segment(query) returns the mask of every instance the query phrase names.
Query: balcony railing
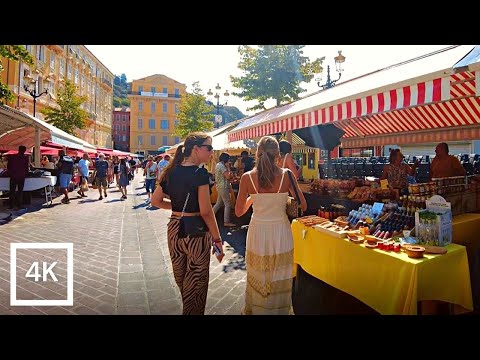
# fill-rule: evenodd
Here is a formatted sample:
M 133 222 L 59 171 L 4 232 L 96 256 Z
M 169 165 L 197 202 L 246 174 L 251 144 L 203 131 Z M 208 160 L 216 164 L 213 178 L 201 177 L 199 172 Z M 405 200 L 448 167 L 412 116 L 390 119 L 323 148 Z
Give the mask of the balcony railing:
M 162 93 L 144 92 L 146 91 L 139 92 L 141 91 L 128 91 L 128 94 L 131 95 L 136 95 L 150 97 L 177 98 L 181 98 L 181 96 L 180 94 Z
M 112 84 L 111 80 L 104 78 L 102 78 L 102 83 L 106 85 L 110 88 L 112 88 Z

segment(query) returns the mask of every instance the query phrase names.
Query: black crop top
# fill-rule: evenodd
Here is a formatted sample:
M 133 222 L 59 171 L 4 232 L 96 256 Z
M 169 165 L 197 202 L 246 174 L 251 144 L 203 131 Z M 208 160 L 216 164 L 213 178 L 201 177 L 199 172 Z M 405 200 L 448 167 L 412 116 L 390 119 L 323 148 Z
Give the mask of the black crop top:
M 209 175 L 207 170 L 194 165 L 190 166 L 183 166 L 179 165 L 173 169 L 167 178 L 160 183 L 164 193 L 170 196 L 172 207 L 172 211 L 181 212 L 183 208 L 188 192 L 190 191 L 190 195 L 185 212 L 190 213 L 200 212 L 198 197 L 198 187 L 204 185 L 209 184 Z

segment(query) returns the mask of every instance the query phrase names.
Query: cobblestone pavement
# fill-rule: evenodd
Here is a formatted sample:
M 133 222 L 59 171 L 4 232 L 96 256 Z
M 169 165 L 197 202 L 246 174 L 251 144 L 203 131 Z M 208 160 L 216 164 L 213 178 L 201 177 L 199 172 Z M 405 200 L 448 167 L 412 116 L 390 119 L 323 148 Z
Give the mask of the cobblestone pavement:
M 54 199 L 53 207 L 32 209 L 8 223 L 0 225 L 0 314 L 181 314 L 181 301 L 179 292 L 174 280 L 168 251 L 166 235 L 169 211 L 145 206 L 146 195 L 143 186 L 143 178 L 138 174 L 128 189 L 128 200 L 120 201 L 120 192 L 112 185 L 108 190 L 108 197 L 98 201 L 98 190 L 89 189 L 87 198 L 76 199 L 77 192 L 71 193 L 71 204 L 60 204 L 61 197 Z M 74 247 L 73 306 L 10 306 L 10 243 L 57 243 L 72 242 Z M 23 300 L 40 300 L 67 299 L 67 276 L 66 249 L 17 249 L 16 284 L 16 298 Z M 210 280 L 206 313 L 214 315 L 229 314 L 240 314 L 246 282 L 246 275 L 244 259 L 246 229 L 240 228 L 229 233 L 221 229 L 225 243 L 226 256 L 220 265 L 213 255 L 210 270 Z M 57 262 L 52 271 L 59 281 L 52 281 L 51 274 L 47 274 L 47 281 L 36 281 L 24 274 L 36 274 L 30 265 L 36 261 L 40 262 L 38 272 L 42 276 L 42 262 L 50 264 Z

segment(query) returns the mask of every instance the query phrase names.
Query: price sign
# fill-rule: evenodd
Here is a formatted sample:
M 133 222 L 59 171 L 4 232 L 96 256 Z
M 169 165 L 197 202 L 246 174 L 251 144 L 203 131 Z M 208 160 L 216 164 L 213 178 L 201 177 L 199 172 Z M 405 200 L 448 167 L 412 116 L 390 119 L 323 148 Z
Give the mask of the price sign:
M 384 179 L 380 180 L 380 185 L 382 190 L 388 190 L 388 186 L 389 184 L 387 179 Z
M 375 202 L 373 206 L 372 207 L 372 212 L 377 215 L 381 213 L 382 209 L 383 209 L 384 203 Z

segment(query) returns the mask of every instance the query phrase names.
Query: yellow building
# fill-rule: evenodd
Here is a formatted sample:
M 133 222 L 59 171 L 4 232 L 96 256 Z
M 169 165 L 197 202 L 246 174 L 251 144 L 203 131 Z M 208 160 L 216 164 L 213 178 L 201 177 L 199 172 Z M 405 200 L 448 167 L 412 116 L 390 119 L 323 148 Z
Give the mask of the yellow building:
M 158 153 L 158 148 L 168 145 L 170 146 L 180 142 L 179 138 L 173 135 L 174 127 L 177 123 L 176 115 L 178 112 L 178 107 L 181 97 L 185 95 L 186 89 L 185 85 L 164 75 L 156 74 L 140 79 L 132 81 L 131 90 L 129 95 L 130 101 L 130 151 L 143 154 L 154 154 Z
M 15 102 L 7 104 L 33 116 L 33 98 L 24 89 L 24 84 L 28 81 L 32 89 L 34 85 L 39 93 L 48 88 L 48 94 L 37 98 L 35 109 L 35 116 L 40 119 L 45 119 L 39 111 L 46 106 L 57 107 L 56 100 L 57 92 L 61 83 L 67 79 L 71 80 L 78 88 L 79 95 L 87 95 L 87 100 L 81 107 L 89 113 L 85 129 L 77 131 L 77 136 L 90 143 L 102 147 L 112 147 L 111 135 L 113 102 L 113 73 L 109 70 L 83 45 L 25 45 L 26 49 L 31 53 L 35 64 L 29 65 L 21 62 L 16 62 L 1 58 L 5 70 L 1 74 L 3 83 L 7 84 L 16 96 Z M 32 79 L 38 82 L 32 83 Z

